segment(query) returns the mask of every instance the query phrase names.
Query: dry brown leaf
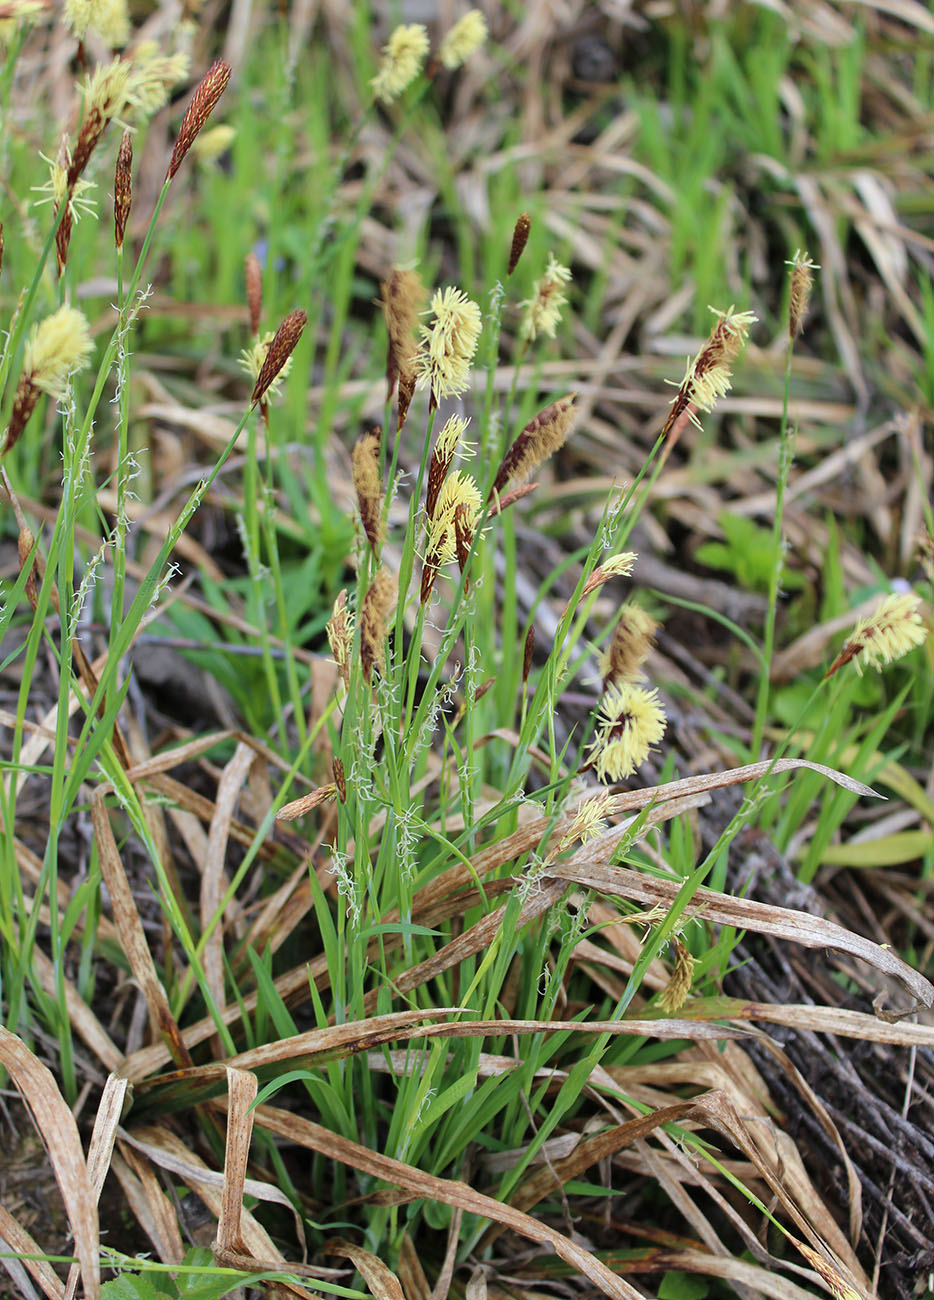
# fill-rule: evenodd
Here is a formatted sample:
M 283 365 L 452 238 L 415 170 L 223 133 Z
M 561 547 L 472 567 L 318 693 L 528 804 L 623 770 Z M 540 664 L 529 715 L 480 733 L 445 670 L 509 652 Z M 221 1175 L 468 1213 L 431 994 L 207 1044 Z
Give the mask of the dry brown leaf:
M 325 1247 L 326 1254 L 333 1254 L 349 1259 L 363 1278 L 372 1295 L 379 1300 L 406 1300 L 399 1278 L 377 1256 L 366 1250 L 349 1242 L 338 1239 L 328 1241 Z
M 442 1179 L 368 1149 L 288 1111 L 260 1105 L 255 1111 L 256 1121 L 270 1132 L 353 1168 L 400 1187 L 416 1196 L 436 1201 L 499 1222 L 526 1238 L 551 1248 L 563 1260 L 586 1277 L 605 1294 L 617 1300 L 644 1300 L 640 1292 L 612 1272 L 590 1252 L 551 1227 L 475 1191 L 465 1183 Z
M 129 1085 L 128 1081 L 111 1074 L 107 1079 L 98 1108 L 88 1148 L 87 1167 L 95 1204 L 99 1203 L 101 1192 L 110 1164 L 117 1129 L 119 1125 Z M 72 1300 L 78 1283 L 79 1270 L 77 1265 L 71 1265 L 65 1289 L 65 1300 Z
M 171 1054 L 179 1065 L 191 1065 L 191 1058 L 169 1006 L 165 991 L 158 977 L 141 922 L 111 828 L 102 789 L 96 789 L 92 796 L 92 821 L 98 846 L 101 873 L 111 899 L 113 913 L 123 950 L 145 997 L 151 1021 L 156 1033 L 164 1036 Z
M 75 1118 L 60 1092 L 52 1074 L 15 1034 L 0 1025 L 0 1065 L 6 1068 L 26 1103 L 45 1144 L 62 1197 L 73 1236 L 85 1293 L 89 1300 L 98 1300 L 100 1289 L 99 1228 L 96 1198 L 93 1191 Z
M 200 912 L 202 937 L 207 935 L 203 953 L 203 962 L 205 977 L 217 1008 L 222 1013 L 226 1004 L 224 966 L 223 923 L 214 917 L 221 905 L 226 886 L 224 864 L 235 807 L 244 782 L 247 778 L 254 757 L 252 749 L 241 742 L 237 746 L 220 779 L 208 837 L 207 855 L 201 867 Z
M 934 987 L 893 952 L 823 918 L 699 887 L 684 913 L 685 917 L 701 916 L 706 923 L 730 925 L 784 939 L 809 948 L 831 948 L 857 957 L 897 980 L 920 1002 L 929 1007 L 934 1005 Z M 546 868 L 548 875 L 580 884 L 605 893 L 668 909 L 678 896 L 683 882 L 650 876 L 643 872 L 598 862 L 589 865 L 576 859 L 572 862 L 552 864 Z
M 120 1142 L 120 1153 L 113 1153 L 111 1169 L 118 1180 L 134 1215 L 154 1246 L 161 1261 L 168 1265 L 180 1264 L 184 1256 L 184 1249 L 176 1216 L 149 1162 L 125 1143 Z
M 49 1300 L 63 1300 L 64 1290 L 62 1283 L 49 1264 L 43 1260 L 25 1258 L 21 1261 L 11 1258 L 4 1258 L 2 1262 L 17 1285 L 23 1290 L 29 1285 L 27 1275 L 31 1274 Z M 33 1238 L 0 1203 L 0 1250 L 17 1252 L 20 1256 L 41 1256 L 43 1251 Z

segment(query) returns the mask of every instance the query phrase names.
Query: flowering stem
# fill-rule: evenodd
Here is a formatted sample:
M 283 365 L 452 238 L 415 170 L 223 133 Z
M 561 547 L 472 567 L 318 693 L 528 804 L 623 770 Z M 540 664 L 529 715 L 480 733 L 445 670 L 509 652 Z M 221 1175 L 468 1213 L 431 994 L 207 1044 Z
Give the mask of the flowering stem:
M 794 428 L 790 425 L 788 412 L 789 404 L 793 342 L 789 341 L 786 364 L 778 468 L 776 483 L 776 501 L 772 534 L 772 566 L 769 579 L 768 605 L 764 633 L 763 649 L 752 741 L 750 749 L 751 758 L 755 761 L 760 753 L 769 701 L 771 665 L 774 645 L 778 595 L 784 560 L 783 525 L 783 511 L 785 494 L 794 453 Z

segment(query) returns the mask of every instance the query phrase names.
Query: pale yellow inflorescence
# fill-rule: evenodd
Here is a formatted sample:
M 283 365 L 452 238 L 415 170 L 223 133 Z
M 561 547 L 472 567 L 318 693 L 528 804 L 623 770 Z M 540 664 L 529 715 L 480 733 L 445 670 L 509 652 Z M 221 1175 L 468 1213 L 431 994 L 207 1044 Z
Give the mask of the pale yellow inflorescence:
M 442 41 L 438 56 L 442 65 L 450 71 L 459 67 L 481 47 L 487 39 L 488 29 L 486 18 L 480 10 L 472 9 L 453 26 Z
M 46 0 L 7 0 L 3 7 L 8 16 L 0 20 L 0 50 L 4 49 L 12 40 L 20 23 L 25 24 L 31 24 L 35 22 L 49 11 L 49 6 Z
M 707 342 L 693 361 L 689 362 L 681 390 L 698 410 L 710 413 L 718 399 L 730 391 L 732 376 L 731 366 L 745 342 L 750 328 L 757 318 L 750 312 L 736 313 L 732 307 L 726 312 L 710 308 L 719 319 Z
M 60 400 L 65 396 L 68 381 L 72 374 L 86 366 L 93 349 L 87 320 L 81 312 L 69 306 L 63 306 L 32 329 L 26 345 L 23 364 L 23 374 L 33 386 Z
M 657 691 L 625 682 L 610 686 L 602 697 L 595 738 L 591 750 L 591 760 L 600 780 L 618 782 L 632 774 L 646 759 L 652 745 L 660 741 L 665 731 L 666 719 Z
M 35 200 L 35 206 L 39 207 L 47 203 L 53 203 L 56 213 L 67 198 L 70 215 L 76 223 L 83 214 L 94 215 L 95 211 L 94 202 L 86 195 L 95 188 L 93 182 L 80 178 L 75 181 L 69 193 L 68 176 L 70 157 L 66 146 L 55 161 L 39 154 L 49 166 L 49 179 L 41 186 L 32 187 L 33 191 L 44 196 Z
M 465 458 L 473 454 L 474 446 L 463 440 L 463 435 L 470 423 L 470 419 L 453 414 L 445 423 L 438 436 L 435 446 L 435 453 L 438 457 L 450 461 L 456 453 Z
M 463 510 L 468 532 L 472 533 L 482 508 L 482 498 L 475 482 L 471 476 L 459 470 L 455 470 L 444 480 L 433 515 L 429 522 L 426 549 L 426 559 L 436 568 L 453 562 L 457 556 L 456 535 L 456 521 L 459 510 Z
M 273 332 L 268 332 L 240 352 L 239 363 L 255 385 L 261 372 L 274 336 Z M 277 396 L 281 388 L 282 381 L 288 376 L 292 366 L 292 357 L 289 356 L 276 376 L 265 391 L 266 398 Z
M 482 326 L 481 309 L 459 289 L 450 286 L 435 293 L 430 307 L 435 319 L 431 326 L 420 326 L 422 340 L 416 360 L 418 387 L 428 386 L 436 400 L 449 396 L 458 396 L 468 388 L 472 363 Z
M 83 88 L 88 113 L 98 112 L 102 118 L 109 120 L 120 115 L 130 100 L 131 86 L 131 65 L 124 59 L 116 58 L 108 64 L 99 65 L 88 78 Z
M 565 287 L 571 280 L 571 270 L 556 261 L 553 254 L 549 254 L 549 259 L 544 276 L 534 285 L 533 297 L 519 304 L 525 311 L 520 332 L 524 339 L 534 341 L 540 333 L 553 338 L 563 309 L 567 302 Z
M 889 594 L 872 615 L 858 623 L 843 649 L 841 659 L 852 658 L 859 674 L 864 664 L 879 670 L 885 665 L 903 656 L 926 640 L 927 630 L 920 613 L 921 600 L 915 593 Z
M 186 53 L 163 55 L 155 41 L 144 41 L 132 51 L 129 61 L 130 75 L 127 99 L 134 109 L 144 116 L 151 116 L 166 103 L 171 90 L 188 75 L 190 61 Z
M 383 57 L 377 74 L 371 82 L 375 98 L 384 103 L 390 103 L 405 91 L 421 70 L 429 49 L 428 31 L 422 24 L 403 24 L 393 30 L 383 51 Z
M 82 40 L 90 33 L 96 36 L 111 49 L 124 46 L 130 38 L 130 20 L 126 0 L 66 0 L 64 12 L 64 22 L 78 39 Z

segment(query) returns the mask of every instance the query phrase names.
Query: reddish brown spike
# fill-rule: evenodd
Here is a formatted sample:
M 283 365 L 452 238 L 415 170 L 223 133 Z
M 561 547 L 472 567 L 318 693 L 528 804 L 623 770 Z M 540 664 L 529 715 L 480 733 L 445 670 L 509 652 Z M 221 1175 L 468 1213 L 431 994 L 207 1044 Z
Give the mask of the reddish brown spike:
M 122 248 L 132 203 L 132 163 L 133 159 L 132 138 L 130 132 L 126 129 L 121 140 L 115 167 L 114 194 L 114 209 L 115 241 L 117 250 Z
M 530 624 L 525 640 L 524 648 L 522 678 L 523 686 L 527 683 L 532 666 L 535 640 L 534 624 Z
M 340 757 L 334 756 L 332 763 L 332 772 L 339 799 L 342 804 L 346 803 L 347 793 L 344 765 Z
M 507 270 L 507 275 L 512 275 L 525 248 L 529 237 L 531 220 L 527 213 L 521 213 L 515 224 L 512 239 Z
M 289 313 L 283 321 L 270 344 L 251 397 L 251 404 L 254 405 L 262 399 L 297 345 L 307 322 L 307 313 L 300 308 Z
M 184 158 L 226 89 L 231 73 L 231 66 L 222 60 L 217 60 L 211 66 L 195 90 L 180 127 L 166 175 L 166 180 L 171 180 L 177 172 Z

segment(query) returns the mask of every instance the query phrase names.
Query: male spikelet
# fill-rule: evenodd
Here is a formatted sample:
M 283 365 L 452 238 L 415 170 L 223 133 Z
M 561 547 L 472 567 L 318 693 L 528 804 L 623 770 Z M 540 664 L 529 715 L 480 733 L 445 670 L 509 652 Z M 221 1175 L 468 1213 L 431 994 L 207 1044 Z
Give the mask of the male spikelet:
M 885 665 L 905 655 L 926 640 L 928 630 L 920 616 L 921 600 L 915 593 L 892 594 L 886 597 L 872 615 L 860 621 L 826 674 L 825 679 L 833 675 L 843 666 L 852 660 L 860 676 L 864 664 L 879 670 Z
M 570 394 L 544 408 L 525 428 L 507 451 L 500 465 L 490 492 L 490 499 L 499 494 L 510 480 L 523 478 L 561 447 L 569 435 L 574 423 L 576 394 Z
M 384 660 L 384 645 L 388 620 L 397 599 L 396 582 L 389 572 L 381 568 L 376 574 L 363 600 L 360 617 L 360 652 L 362 673 L 365 681 L 370 683 L 374 669 L 381 673 Z
M 757 319 L 751 312 L 737 313 L 731 308 L 725 312 L 710 308 L 718 319 L 706 342 L 693 361 L 688 364 L 684 379 L 673 401 L 661 436 L 667 437 L 683 416 L 699 424 L 695 411 L 710 412 L 718 399 L 730 390 L 732 374 L 731 367 L 744 345 L 751 325 Z
M 384 49 L 381 64 L 371 83 L 375 98 L 384 103 L 390 103 L 401 95 L 420 72 L 429 48 L 428 30 L 420 24 L 405 24 L 394 28 Z
M 81 312 L 69 306 L 63 306 L 32 329 L 25 348 L 23 367 L 15 396 L 9 425 L 1 454 L 10 450 L 19 440 L 42 392 L 61 400 L 65 397 L 68 381 L 72 374 L 86 366 L 93 350 L 87 320 Z
M 352 477 L 357 496 L 362 526 L 374 554 L 382 541 L 382 497 L 380 475 L 381 430 L 377 424 L 367 428 L 355 443 L 352 454 Z
M 402 375 L 414 381 L 417 345 L 414 337 L 425 296 L 425 290 L 417 271 L 410 269 L 395 268 L 382 284 L 382 305 L 388 336 L 387 365 L 387 401 L 391 399 L 397 382 Z
M 307 322 L 307 313 L 301 309 L 295 309 L 286 316 L 269 344 L 251 396 L 251 405 L 255 405 L 263 399 L 290 359 L 291 355 L 298 343 Z
M 217 104 L 227 86 L 231 73 L 231 66 L 220 59 L 213 63 L 196 88 L 183 118 L 166 174 L 166 180 L 171 180 L 176 174 L 183 160 Z
M 115 166 L 114 195 L 114 214 L 115 244 L 118 251 L 122 248 L 132 203 L 132 164 L 133 158 L 132 139 L 130 131 L 126 130 L 123 135 Z
M 350 663 L 355 619 L 352 611 L 347 609 L 347 593 L 344 589 L 339 592 L 334 604 L 331 617 L 326 626 L 326 634 L 344 691 L 349 691 Z
M 788 263 L 791 267 L 789 302 L 789 337 L 793 341 L 801 331 L 807 314 L 813 283 L 812 271 L 819 269 L 806 253 L 797 249 L 792 260 Z
M 531 226 L 531 219 L 528 213 L 521 213 L 517 219 L 514 227 L 507 268 L 507 275 L 511 276 L 515 270 L 525 248 L 529 237 Z
M 458 68 L 478 50 L 486 41 L 488 33 L 486 18 L 480 10 L 472 8 L 449 31 L 442 41 L 438 54 L 439 61 L 446 69 L 453 70 Z
M 533 342 L 540 333 L 553 338 L 561 318 L 562 311 L 567 302 L 565 288 L 572 278 L 570 269 L 558 263 L 551 253 L 544 276 L 533 286 L 533 297 L 520 304 L 525 310 L 520 332 L 522 338 Z
M 430 304 L 434 319 L 431 326 L 421 326 L 422 341 L 415 361 L 419 387 L 429 387 L 431 408 L 435 408 L 441 398 L 460 395 L 469 387 L 471 366 L 481 331 L 482 323 L 480 308 L 459 289 L 450 286 L 435 293 Z
M 649 690 L 629 682 L 609 687 L 602 698 L 595 737 L 590 754 L 590 760 L 600 780 L 615 782 L 630 776 L 647 758 L 651 747 L 662 738 L 666 724 L 665 715 L 656 690 Z
M 648 655 L 657 629 L 657 623 L 647 612 L 634 605 L 628 604 L 622 607 L 609 644 L 602 657 L 601 666 L 604 690 L 610 686 L 634 679 Z

